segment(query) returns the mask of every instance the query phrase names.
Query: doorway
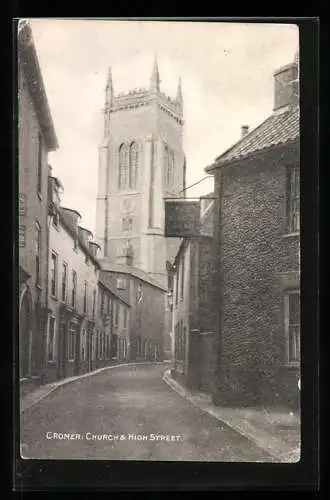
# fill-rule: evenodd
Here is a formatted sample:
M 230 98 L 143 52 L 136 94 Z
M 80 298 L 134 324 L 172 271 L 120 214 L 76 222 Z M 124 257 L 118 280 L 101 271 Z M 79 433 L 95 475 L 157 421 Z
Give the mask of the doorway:
M 31 299 L 27 288 L 22 298 L 20 310 L 19 321 L 19 358 L 20 374 L 20 378 L 25 378 L 29 376 L 30 366 L 31 340 L 32 309 L 31 304 Z

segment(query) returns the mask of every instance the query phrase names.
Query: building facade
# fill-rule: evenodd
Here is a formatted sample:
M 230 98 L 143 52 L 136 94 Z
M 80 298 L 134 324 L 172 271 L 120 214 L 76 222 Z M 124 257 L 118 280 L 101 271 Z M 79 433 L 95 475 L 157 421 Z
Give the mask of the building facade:
M 215 347 L 214 343 L 216 320 L 213 301 L 214 291 L 214 285 L 213 252 L 214 248 L 213 235 L 214 197 L 213 192 L 200 212 L 201 222 L 200 234 L 190 238 L 183 239 L 170 271 L 170 291 L 172 299 L 172 330 L 174 334 L 174 342 L 173 376 L 192 388 L 211 391 L 212 387 L 215 364 Z
M 41 74 L 38 59 L 29 24 L 25 23 L 18 31 L 18 56 L 17 65 L 18 87 L 18 159 L 19 167 L 18 184 L 19 212 L 18 216 L 19 250 L 19 363 L 20 379 L 24 381 L 40 377 L 44 363 L 45 340 L 47 327 L 47 301 L 48 293 L 47 286 L 48 246 L 47 207 L 48 171 L 48 153 L 57 149 L 58 144 Z
M 60 205 L 60 192 L 61 184 L 57 178 L 49 176 L 49 263 L 48 288 L 49 292 L 48 303 L 49 311 L 46 348 L 46 365 L 43 377 L 48 380 L 60 379 L 91 370 L 91 355 L 89 348 L 97 320 L 97 305 L 98 279 L 100 266 L 96 258 L 98 247 L 96 243 L 91 240 L 92 236 L 91 232 L 78 225 L 81 218 L 79 213 L 73 209 L 65 208 Z
M 114 362 L 129 361 L 128 349 L 129 343 L 130 321 L 130 306 L 128 302 L 116 292 L 118 291 L 110 286 L 111 281 L 105 276 L 100 273 L 98 285 L 98 317 L 94 337 L 92 361 L 95 368 L 103 367 L 109 364 L 109 361 Z
M 105 93 L 104 124 L 104 135 L 99 152 L 99 168 L 96 222 L 96 240 L 103 249 L 103 258 L 115 263 L 117 254 L 120 254 L 128 237 L 133 251 L 133 266 L 146 272 L 163 287 L 167 287 L 166 260 L 173 260 L 179 245 L 179 240 L 164 239 L 164 198 L 177 197 L 185 186 L 186 165 L 183 147 L 183 101 L 180 79 L 176 97 L 173 99 L 161 92 L 158 65 L 155 57 L 149 87 L 144 89 L 136 89 L 124 94 L 115 94 L 110 68 Z M 164 304 L 165 324 L 164 341 L 166 351 L 170 353 L 170 315 L 166 300 Z
M 206 171 L 214 174 L 219 207 L 215 219 L 215 266 L 218 270 L 218 292 L 215 296 L 215 306 L 217 310 L 217 362 L 215 375 L 214 402 L 233 404 L 282 404 L 290 406 L 299 406 L 300 352 L 300 234 L 299 181 L 300 173 L 299 136 L 299 67 L 297 60 L 275 72 L 275 100 L 273 113 L 259 127 L 244 135 L 241 140 L 218 158 Z
M 117 262 L 113 264 L 103 260 L 99 261 L 102 267 L 101 278 L 109 288 L 116 290 L 119 295 L 130 305 L 129 315 L 128 319 L 124 319 L 125 326 L 118 338 L 122 343 L 122 349 L 126 349 L 126 358 L 132 361 L 161 361 L 164 357 L 164 306 L 167 289 L 162 287 L 145 272 L 132 266 L 132 250 L 129 245 L 122 250 L 122 255 L 117 257 Z
M 152 278 L 166 286 L 165 261 L 176 253 L 176 241 L 166 241 L 164 237 L 164 197 L 175 197 L 185 186 L 185 159 L 182 142 L 183 126 L 183 104 L 180 81 L 176 98 L 172 100 L 161 91 L 157 61 L 155 60 L 149 87 L 145 89 L 132 90 L 127 94 L 114 94 L 111 71 L 109 69 L 104 112 L 104 137 L 99 153 L 99 182 L 97 203 L 96 240 L 103 249 L 103 258 L 114 262 L 129 237 L 133 252 L 133 265 L 150 274 Z

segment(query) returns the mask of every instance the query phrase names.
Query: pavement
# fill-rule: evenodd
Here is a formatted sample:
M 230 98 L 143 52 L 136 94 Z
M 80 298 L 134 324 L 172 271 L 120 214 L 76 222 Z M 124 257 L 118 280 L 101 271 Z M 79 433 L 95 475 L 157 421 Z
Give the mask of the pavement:
M 252 408 L 248 409 L 216 406 L 212 403 L 211 396 L 205 393 L 192 391 L 188 390 L 171 376 L 171 370 L 167 370 L 162 378 L 171 388 L 198 408 L 224 423 L 254 443 L 260 448 L 272 456 L 275 462 L 298 462 L 300 459 L 300 419 L 299 415 L 285 409 L 271 410 Z
M 55 391 L 54 383 L 41 393 L 41 387 L 23 399 L 20 427 L 21 456 L 26 459 L 79 459 L 171 461 L 242 462 L 275 462 L 274 457 L 250 439 L 199 407 L 173 389 L 164 373 L 170 367 L 165 363 L 139 363 L 116 366 L 57 383 Z

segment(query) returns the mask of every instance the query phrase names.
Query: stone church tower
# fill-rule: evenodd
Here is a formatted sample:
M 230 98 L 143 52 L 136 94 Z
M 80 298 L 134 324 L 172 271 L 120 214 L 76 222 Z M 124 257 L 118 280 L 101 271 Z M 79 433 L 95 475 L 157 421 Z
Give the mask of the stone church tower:
M 97 200 L 96 240 L 102 249 L 104 259 L 115 262 L 117 257 L 123 254 L 128 242 L 132 250 L 133 266 L 142 269 L 167 288 L 166 260 L 172 261 L 178 248 L 179 240 L 171 238 L 164 239 L 164 198 L 182 196 L 181 192 L 185 186 L 185 158 L 183 148 L 183 104 L 181 83 L 179 79 L 176 98 L 173 99 L 161 92 L 158 65 L 155 57 L 149 87 L 144 89 L 137 89 L 115 95 L 110 68 L 105 93 L 104 124 L 104 138 L 99 150 L 99 174 Z

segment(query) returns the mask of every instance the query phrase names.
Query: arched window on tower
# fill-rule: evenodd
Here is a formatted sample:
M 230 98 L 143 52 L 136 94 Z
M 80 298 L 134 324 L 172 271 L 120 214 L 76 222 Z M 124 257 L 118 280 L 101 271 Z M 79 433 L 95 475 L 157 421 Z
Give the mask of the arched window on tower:
M 172 186 L 174 179 L 174 153 L 173 151 L 169 149 L 167 145 L 165 145 L 165 155 L 164 159 L 165 173 L 165 182 L 167 187 L 168 187 Z
M 131 189 L 135 189 L 137 185 L 138 168 L 139 164 L 139 157 L 138 144 L 134 141 L 130 146 L 130 169 L 129 182 L 129 186 Z
M 129 153 L 127 145 L 123 144 L 120 146 L 119 153 L 119 177 L 118 184 L 120 190 L 128 189 L 129 185 Z

